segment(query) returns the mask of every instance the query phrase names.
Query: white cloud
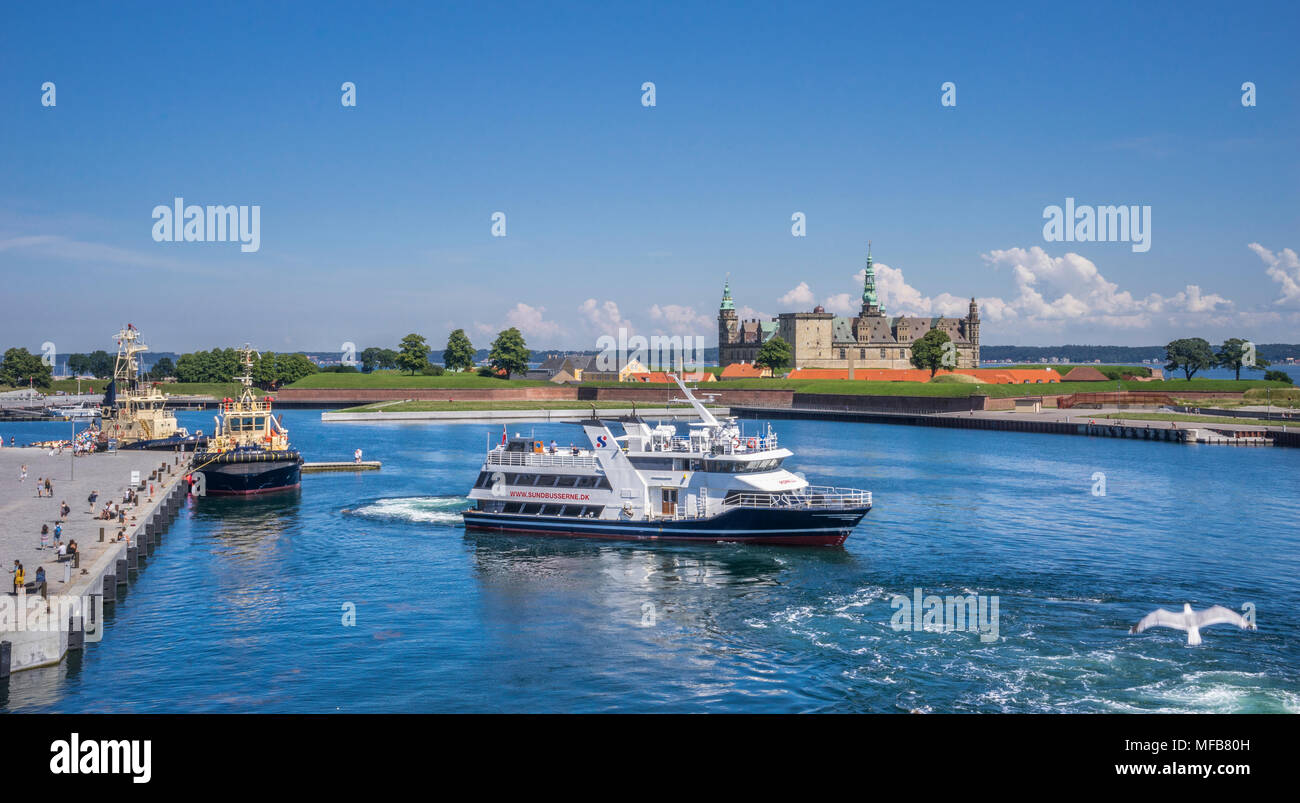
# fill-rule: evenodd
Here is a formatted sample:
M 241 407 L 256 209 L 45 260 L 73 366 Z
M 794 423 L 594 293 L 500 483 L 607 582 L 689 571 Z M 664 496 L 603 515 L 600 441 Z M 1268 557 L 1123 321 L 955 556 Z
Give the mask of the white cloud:
M 737 307 L 736 311 L 738 319 L 743 321 L 756 319 L 764 321 L 768 321 L 775 317 L 774 315 L 760 311 L 750 306 L 746 306 Z
M 1009 267 L 1019 295 L 1010 301 L 999 299 L 981 299 L 982 314 L 988 304 L 991 319 L 1015 317 L 1031 322 L 1057 322 L 1087 320 L 1108 326 L 1129 327 L 1149 326 L 1155 314 L 1223 313 L 1231 310 L 1233 303 L 1219 294 L 1205 293 L 1198 285 L 1187 285 L 1178 293 L 1167 297 L 1154 293 L 1139 299 L 1104 277 L 1092 261 L 1076 253 L 1054 258 L 1037 245 L 1029 249 L 1017 248 L 993 251 L 982 256 L 985 262 L 996 268 Z
M 1275 304 L 1287 306 L 1300 306 L 1300 257 L 1292 248 L 1286 248 L 1277 254 L 1257 243 L 1251 242 L 1247 247 L 1255 252 L 1266 265 L 1266 274 L 1281 285 L 1282 297 L 1276 300 Z
M 712 331 L 715 325 L 715 321 L 707 316 L 699 313 L 692 307 L 671 304 L 662 306 L 655 304 L 648 311 L 651 319 L 659 323 L 659 334 L 696 334 L 701 330 L 708 332 Z
M 806 308 L 812 305 L 815 297 L 809 285 L 805 282 L 800 282 L 797 286 L 793 288 L 778 299 L 778 302 L 785 307 L 793 307 Z
M 874 263 L 878 298 L 889 315 L 964 317 L 968 313 L 969 299 L 945 293 L 929 298 L 905 281 L 902 271 L 883 263 Z M 855 284 L 860 287 L 865 279 L 865 268 L 858 271 L 854 277 Z
M 596 336 L 607 336 L 617 337 L 620 328 L 625 328 L 630 335 L 634 330 L 632 322 L 623 317 L 616 302 L 609 300 L 599 302 L 593 298 L 589 298 L 580 305 L 578 310 L 589 327 Z
M 563 334 L 563 329 L 558 323 L 544 319 L 545 307 L 534 307 L 519 301 L 511 310 L 506 313 L 505 320 L 506 327 L 517 327 L 526 338 L 554 339 Z
M 852 295 L 848 293 L 841 293 L 829 296 L 824 300 L 822 305 L 828 312 L 846 315 L 857 312 L 860 308 L 854 304 L 860 304 L 860 297 Z

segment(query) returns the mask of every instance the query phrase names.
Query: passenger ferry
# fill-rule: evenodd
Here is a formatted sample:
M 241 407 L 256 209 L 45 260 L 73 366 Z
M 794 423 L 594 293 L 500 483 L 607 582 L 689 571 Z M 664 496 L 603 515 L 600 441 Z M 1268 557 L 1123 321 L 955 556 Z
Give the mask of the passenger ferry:
M 673 378 L 701 420 L 689 423 L 689 434 L 682 438 L 673 425 L 661 424 L 652 428 L 637 415 L 619 418 L 624 434 L 615 436 L 606 422 L 594 417 L 582 424 L 590 448 L 554 448 L 532 438 L 502 436 L 502 443 L 489 450 L 470 495 L 475 507 L 463 512 L 466 529 L 605 538 L 757 543 L 779 545 L 842 545 L 873 505 L 870 491 L 814 486 L 780 466 L 793 452 L 780 446 L 770 427 L 758 435 L 743 435 L 734 418 L 717 419 L 675 374 Z

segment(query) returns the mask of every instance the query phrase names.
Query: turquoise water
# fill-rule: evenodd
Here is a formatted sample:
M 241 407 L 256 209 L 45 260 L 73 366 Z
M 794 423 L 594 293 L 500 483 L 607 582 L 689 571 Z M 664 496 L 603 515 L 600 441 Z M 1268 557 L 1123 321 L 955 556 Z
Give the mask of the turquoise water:
M 1300 534 L 1300 452 L 863 424 L 783 421 L 773 424 L 796 456 L 788 465 L 818 483 L 857 486 L 874 491 L 876 507 L 842 549 L 654 545 L 466 534 L 456 514 L 499 425 L 321 424 L 318 411 L 288 411 L 284 421 L 309 460 L 350 459 L 354 447 L 385 463 L 381 473 L 305 475 L 301 493 L 253 500 L 203 499 L 183 513 L 109 620 L 105 640 L 59 668 L 19 674 L 0 695 L 5 711 L 187 711 L 315 712 L 502 711 L 1300 711 Z M 922 593 L 997 595 L 998 639 L 985 643 L 976 632 L 896 631 L 892 598 Z M 1177 608 L 1254 603 L 1260 629 L 1209 628 L 1203 646 L 1190 648 L 1181 632 L 1161 629 L 1130 637 L 1128 627 L 1155 607 Z M 566 443 L 581 437 L 576 425 L 526 425 L 540 437 Z M 210 413 L 182 414 L 189 428 L 210 428 Z M 1093 496 L 1096 471 L 1105 474 L 1105 496 Z M 355 626 L 342 624 L 347 604 L 355 605 Z

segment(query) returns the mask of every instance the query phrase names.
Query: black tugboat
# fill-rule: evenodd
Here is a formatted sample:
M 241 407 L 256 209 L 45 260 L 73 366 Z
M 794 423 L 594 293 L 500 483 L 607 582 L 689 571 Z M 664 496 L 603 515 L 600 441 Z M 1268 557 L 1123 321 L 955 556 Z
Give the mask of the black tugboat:
M 253 396 L 251 371 L 255 352 L 246 345 L 241 351 L 245 371 L 240 380 L 244 387 L 239 399 L 223 399 L 216 421 L 216 431 L 208 440 L 205 448 L 195 454 L 189 478 L 192 492 L 198 495 L 251 495 L 299 488 L 303 459 L 300 453 L 290 446 L 287 432 L 272 413 L 273 398 L 269 397 L 258 399 Z

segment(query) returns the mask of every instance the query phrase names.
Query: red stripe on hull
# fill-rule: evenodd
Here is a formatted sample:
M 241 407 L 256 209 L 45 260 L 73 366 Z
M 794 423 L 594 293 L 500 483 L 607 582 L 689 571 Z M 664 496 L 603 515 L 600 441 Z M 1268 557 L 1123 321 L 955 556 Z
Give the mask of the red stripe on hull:
M 762 536 L 713 537 L 655 536 L 612 534 L 604 534 L 563 530 L 549 530 L 480 526 L 467 523 L 465 529 L 484 532 L 514 533 L 555 537 L 566 537 L 629 541 L 663 541 L 677 543 L 759 543 L 769 545 L 798 546 L 842 546 L 847 539 L 848 534 L 837 534 L 800 537 Z
M 296 483 L 292 485 L 269 488 L 256 489 L 243 491 L 208 491 L 206 495 L 211 496 L 242 496 L 262 494 L 293 490 L 300 488 L 300 483 Z

